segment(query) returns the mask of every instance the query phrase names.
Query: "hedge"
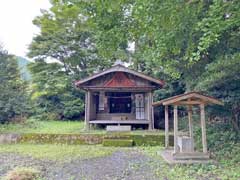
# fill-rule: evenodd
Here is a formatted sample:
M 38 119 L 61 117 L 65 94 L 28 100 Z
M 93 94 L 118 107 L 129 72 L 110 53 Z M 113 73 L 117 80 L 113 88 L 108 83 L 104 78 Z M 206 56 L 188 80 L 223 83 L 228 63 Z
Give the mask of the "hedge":
M 133 146 L 133 140 L 129 139 L 104 139 L 103 142 L 103 146 L 107 146 L 122 147 L 129 147 Z

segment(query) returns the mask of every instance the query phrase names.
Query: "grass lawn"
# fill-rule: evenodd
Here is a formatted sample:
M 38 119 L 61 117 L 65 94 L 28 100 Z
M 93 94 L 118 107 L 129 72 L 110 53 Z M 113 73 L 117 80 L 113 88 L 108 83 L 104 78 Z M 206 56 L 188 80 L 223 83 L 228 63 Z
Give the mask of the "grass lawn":
M 13 144 L 9 145 L 5 144 L 4 145 L 0 145 L 0 153 L 18 153 L 24 155 L 31 156 L 35 158 L 42 159 L 46 159 L 62 161 L 69 161 L 72 159 L 85 159 L 99 157 L 105 156 L 109 155 L 114 152 L 118 148 L 110 147 L 112 148 L 105 147 L 98 145 L 72 145 L 50 144 Z
M 25 123 L 17 124 L 8 124 L 0 125 L 0 133 L 44 133 L 59 134 L 78 133 L 84 130 L 84 122 L 82 121 L 38 121 L 30 120 Z
M 93 129 L 90 131 L 84 131 L 84 121 L 39 121 L 32 119 L 30 119 L 24 123 L 8 124 L 0 124 L 0 133 L 38 133 L 59 134 L 76 134 L 80 133 L 93 134 L 103 134 L 108 133 L 103 129 Z M 136 131 L 131 131 L 130 134 L 137 135 L 142 135 L 146 134 L 149 135 L 164 134 L 164 131 L 158 131 L 138 130 L 134 130 Z

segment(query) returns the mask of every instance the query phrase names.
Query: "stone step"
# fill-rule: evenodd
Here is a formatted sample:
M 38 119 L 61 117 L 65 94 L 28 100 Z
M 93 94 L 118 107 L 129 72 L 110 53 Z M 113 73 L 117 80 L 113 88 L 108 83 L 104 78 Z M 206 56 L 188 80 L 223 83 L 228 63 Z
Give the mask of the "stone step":
M 108 125 L 106 128 L 107 132 L 127 132 L 131 131 L 131 126 L 127 125 L 120 125 L 122 126 L 116 125 Z
M 209 159 L 210 157 L 208 153 L 196 152 L 191 152 L 193 153 L 187 152 L 189 153 L 184 153 L 180 152 L 182 153 L 177 153 L 173 154 L 173 158 L 176 160 L 180 160 L 191 159 L 195 160 L 196 159 Z

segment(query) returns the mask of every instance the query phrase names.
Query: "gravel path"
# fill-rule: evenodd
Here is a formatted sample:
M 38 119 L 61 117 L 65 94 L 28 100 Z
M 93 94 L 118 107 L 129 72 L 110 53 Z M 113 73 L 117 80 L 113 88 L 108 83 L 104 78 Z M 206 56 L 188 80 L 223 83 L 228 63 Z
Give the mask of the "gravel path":
M 153 160 L 140 152 L 135 150 L 128 150 L 126 151 L 122 150 L 113 153 L 112 155 L 104 157 L 82 160 L 77 159 L 70 162 L 61 163 L 56 161 L 45 160 L 35 159 L 31 157 L 21 155 L 12 153 L 0 153 L 0 177 L 6 174 L 10 170 L 17 166 L 34 167 L 41 171 L 44 178 L 48 180 L 85 180 L 124 180 L 153 180 L 157 179 L 149 165 Z

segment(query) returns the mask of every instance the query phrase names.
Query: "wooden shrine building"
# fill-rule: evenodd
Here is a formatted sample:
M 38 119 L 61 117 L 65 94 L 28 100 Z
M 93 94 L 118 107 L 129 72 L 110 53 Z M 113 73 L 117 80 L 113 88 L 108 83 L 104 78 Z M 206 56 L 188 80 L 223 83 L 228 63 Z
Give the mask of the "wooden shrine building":
M 118 64 L 102 72 L 93 75 L 84 79 L 78 81 L 74 84 L 79 88 L 86 90 L 85 107 L 85 121 L 86 129 L 89 129 L 89 125 L 94 124 L 113 125 L 117 124 L 118 125 L 126 124 L 124 125 L 134 125 L 138 124 L 147 125 L 149 129 L 153 129 L 154 123 L 152 103 L 153 103 L 153 91 L 160 88 L 164 85 L 163 81 L 153 78 L 139 72 L 130 69 L 122 65 Z

